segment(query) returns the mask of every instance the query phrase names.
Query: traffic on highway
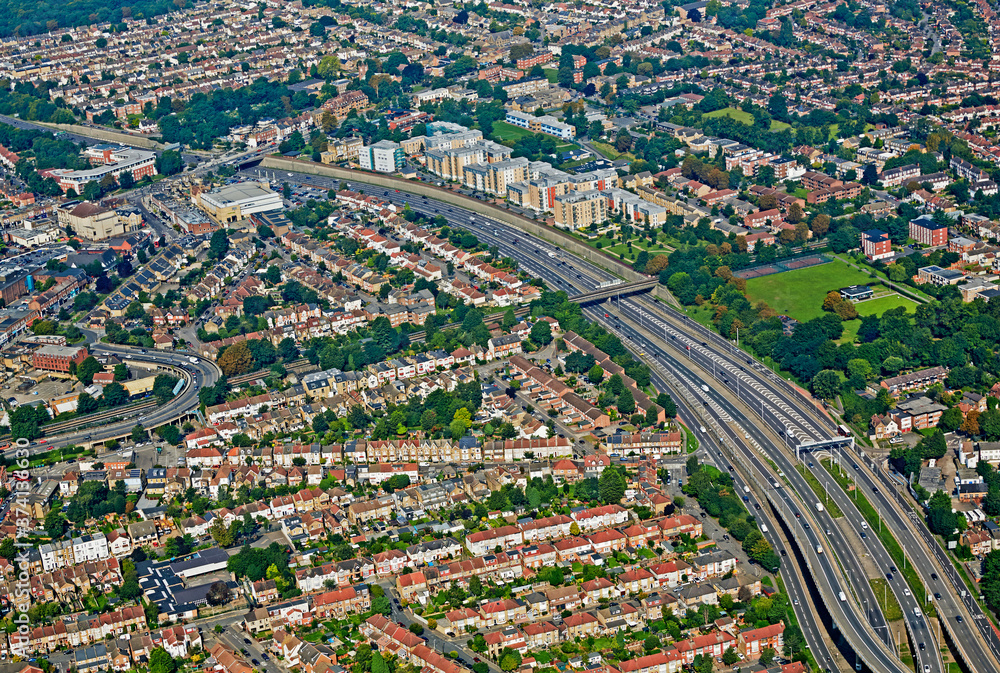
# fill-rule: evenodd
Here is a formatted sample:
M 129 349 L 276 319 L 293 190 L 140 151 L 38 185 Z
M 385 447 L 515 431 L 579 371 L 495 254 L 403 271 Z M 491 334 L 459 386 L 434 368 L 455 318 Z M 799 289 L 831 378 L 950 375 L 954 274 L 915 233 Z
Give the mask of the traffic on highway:
M 614 298 L 601 306 L 585 306 L 585 314 L 620 335 L 624 342 L 653 365 L 653 382 L 659 390 L 676 389 L 669 379 L 697 397 L 699 415 L 713 418 L 713 431 L 730 458 L 749 472 L 757 484 L 771 484 L 764 495 L 792 531 L 808 564 L 821 570 L 813 576 L 826 590 L 826 605 L 841 630 L 853 630 L 850 639 L 861 660 L 879 670 L 902 670 L 896 653 L 900 636 L 891 632 L 869 581 L 870 567 L 877 567 L 905 613 L 904 621 L 919 670 L 937 673 L 945 670 L 940 654 L 939 636 L 930 626 L 926 612 L 936 581 L 923 566 L 918 571 L 925 586 L 933 587 L 921 596 L 912 591 L 879 538 L 820 463 L 820 457 L 843 459 L 852 455 L 853 442 L 836 434 L 836 426 L 813 401 L 718 335 L 690 321 L 656 300 L 646 296 Z M 569 255 L 558 247 L 500 221 L 458 206 L 406 193 L 377 188 L 374 192 L 390 202 L 446 219 L 451 226 L 467 229 L 488 245 L 498 245 L 503 254 L 514 258 L 523 270 L 572 296 L 593 290 L 603 283 L 616 279 L 611 273 Z M 800 469 L 817 477 L 845 517 L 834 519 L 827 508 L 817 508 L 816 498 Z M 328 189 L 336 184 L 351 190 L 351 182 L 298 174 L 288 182 Z M 971 635 L 979 631 L 950 604 L 945 609 L 951 629 Z M 966 654 L 985 662 L 994 661 L 974 636 Z M 887 520 L 899 515 L 887 502 L 876 501 Z M 693 428 L 703 424 L 695 422 L 687 405 L 680 415 Z M 909 556 L 917 552 L 904 536 L 903 546 Z M 837 550 L 862 549 L 863 553 L 840 554 L 834 561 Z M 948 591 L 936 607 L 955 597 Z M 257 175 L 263 168 L 245 170 L 248 176 Z M 702 433 L 701 441 L 710 442 L 709 433 Z M 771 459 L 775 467 L 764 462 L 762 454 Z

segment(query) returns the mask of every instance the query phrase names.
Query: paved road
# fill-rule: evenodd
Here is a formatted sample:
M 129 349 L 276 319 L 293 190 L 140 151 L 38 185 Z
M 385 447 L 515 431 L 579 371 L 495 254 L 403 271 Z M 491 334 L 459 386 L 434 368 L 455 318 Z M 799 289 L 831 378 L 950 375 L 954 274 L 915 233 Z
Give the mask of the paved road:
M 958 595 L 965 587 L 952 569 L 946 556 L 926 529 L 925 522 L 899 501 L 894 508 L 886 495 L 892 482 L 882 474 L 883 488 L 879 489 L 867 474 L 859 483 L 867 485 L 866 494 L 883 516 L 885 523 L 902 544 L 907 555 L 931 593 L 942 593 L 936 607 L 944 615 L 976 670 L 997 670 L 996 657 L 1000 657 L 1000 639 L 976 606 L 973 601 L 965 601 L 972 615 L 963 612 Z M 795 388 L 759 367 L 739 370 L 739 358 L 746 357 L 718 336 L 698 326 L 695 331 L 706 339 L 709 349 L 692 342 L 692 356 L 708 369 L 710 361 L 718 373 L 715 379 L 731 389 L 753 409 L 763 406 L 778 406 L 788 427 L 795 427 L 796 441 L 824 439 L 832 434 L 832 422 L 818 413 L 811 399 L 804 399 Z M 926 609 L 927 596 L 912 596 L 900 574 L 892 568 L 892 562 L 870 532 L 864 538 L 858 539 L 865 531 L 860 515 L 846 494 L 834 485 L 819 461 L 805 457 L 803 465 L 822 483 L 830 485 L 829 492 L 846 516 L 836 521 L 849 523 L 854 533 L 845 540 L 840 529 L 834 528 L 832 538 L 840 548 L 865 548 L 884 573 L 892 576 L 890 584 L 905 613 L 915 644 L 925 643 L 927 651 L 916 653 L 921 666 L 930 666 L 934 671 L 937 657 L 929 654 L 935 639 L 926 618 L 914 611 Z M 941 568 L 949 568 L 952 590 L 937 579 L 930 553 L 937 557 Z M 798 473 L 786 456 L 782 454 L 783 469 L 802 485 Z M 900 514 L 905 509 L 910 522 L 922 532 L 919 540 Z M 849 472 L 855 472 L 850 456 L 844 463 Z
M 488 244 L 499 244 L 505 254 L 517 259 L 522 269 L 543 279 L 552 288 L 564 290 L 570 294 L 595 289 L 600 281 L 610 279 L 610 274 L 594 269 L 581 260 L 573 259 L 572 264 L 561 258 L 556 264 L 548 254 L 553 251 L 560 255 L 560 250 L 507 225 L 451 205 L 419 198 L 412 195 L 383 189 L 381 196 L 399 205 L 409 201 L 412 207 L 445 217 L 451 225 L 463 227 L 471 231 Z M 856 647 L 860 646 L 867 661 L 879 662 L 885 670 L 900 670 L 899 665 L 862 625 L 852 623 L 844 626 Z M 820 564 L 824 566 L 819 580 L 827 582 L 829 587 L 839 587 L 839 571 L 827 555 L 821 556 Z M 306 183 L 325 187 L 336 181 L 311 175 Z M 756 432 L 762 445 L 769 445 L 770 441 L 745 417 L 744 422 Z M 589 316 L 601 322 L 606 322 L 602 312 L 589 309 Z M 857 619 L 852 606 L 842 622 Z M 807 544 L 812 548 L 819 543 L 813 531 Z M 658 389 L 666 390 L 668 385 L 662 379 L 654 381 Z M 350 189 L 351 180 L 342 181 L 343 188 Z M 788 499 L 792 507 L 790 496 L 782 489 L 781 497 Z M 368 192 L 378 195 L 379 191 L 368 185 Z M 833 611 L 844 610 L 846 606 L 835 605 Z M 837 591 L 827 588 L 827 596 Z M 587 278 L 582 274 L 583 269 L 588 271 Z M 633 333 L 635 339 L 642 339 L 637 333 Z
M 237 652 L 242 655 L 241 650 L 246 649 L 248 654 L 244 656 L 249 664 L 259 671 L 270 673 L 286 673 L 269 654 L 265 660 L 265 649 L 263 645 L 240 628 L 240 623 L 225 624 L 222 634 L 216 634 L 213 630 L 203 633 L 203 639 L 217 638 Z
M 796 562 L 793 550 L 787 548 L 778 532 L 776 520 L 771 516 L 769 502 L 759 499 L 754 489 L 757 485 L 744 478 L 741 472 L 732 472 L 737 492 L 744 494 L 747 507 L 758 523 L 763 524 L 762 532 L 775 551 L 782 556 L 782 564 L 779 572 L 808 646 L 819 665 L 836 671 L 835 661 L 840 661 L 835 650 L 831 649 L 830 638 L 823 626 L 814 616 L 809 608 L 813 600 L 802 578 L 808 574 L 803 568 L 801 575 L 791 566 Z M 699 431 L 704 422 L 696 405 L 690 405 L 682 398 L 675 401 L 678 408 L 678 418 L 689 428 L 696 432 L 700 443 L 698 452 L 699 462 L 712 464 L 722 471 L 728 471 L 729 462 L 722 457 L 723 447 L 713 434 Z
M 469 636 L 463 633 L 454 638 L 444 635 L 437 631 L 426 628 L 422 635 L 428 647 L 441 654 L 446 654 L 452 651 L 458 652 L 458 661 L 467 668 L 471 668 L 479 659 L 487 664 L 491 673 L 503 673 L 500 668 L 485 655 L 480 655 L 467 648 Z M 414 623 L 426 626 L 422 622 L 413 619 L 411 615 L 397 604 L 397 598 L 393 582 L 387 578 L 378 582 L 390 600 L 391 611 L 390 619 L 406 627 Z
M 36 123 L 4 115 L 0 115 L 0 121 L 7 124 L 23 130 L 39 130 L 51 133 L 55 132 L 52 128 Z M 89 146 L 99 143 L 105 143 L 110 142 L 96 137 L 90 137 L 81 132 L 71 133 L 67 132 L 61 137 L 79 144 L 83 143 Z M 196 154 L 185 153 L 181 155 L 185 163 L 196 163 L 202 161 L 203 157 Z M 163 152 L 160 150 L 153 150 L 159 155 Z M 113 131 L 113 129 L 101 129 L 99 130 Z M 94 130 L 98 130 L 96 126 Z
M 176 366 L 184 370 L 185 386 L 177 397 L 169 403 L 153 411 L 134 414 L 125 420 L 112 424 L 63 434 L 32 443 L 31 454 L 40 453 L 58 447 L 75 445 L 85 442 L 99 442 L 129 432 L 137 422 L 148 428 L 153 428 L 174 422 L 198 406 L 198 390 L 205 385 L 213 385 L 219 378 L 220 372 L 214 363 L 199 357 L 192 363 L 193 354 L 180 352 L 150 350 L 144 354 L 141 349 L 123 346 L 98 344 L 92 347 L 91 353 L 111 353 L 133 359 L 137 362 Z M 10 449 L 6 454 L 12 457 L 14 449 Z
M 536 240 L 513 228 L 463 209 L 392 190 L 366 185 L 366 192 L 377 194 L 382 189 L 384 198 L 397 203 L 409 202 L 422 211 L 425 204 L 431 211 L 427 214 L 441 214 L 452 224 L 467 228 L 488 243 L 500 243 L 505 253 L 514 256 L 525 270 L 544 279 L 551 287 L 572 293 L 589 289 L 596 284 L 578 271 L 589 265 L 574 259 L 571 267 L 562 262 L 553 266 L 545 251 L 557 249 L 549 244 Z M 749 397 L 748 404 L 755 398 L 759 398 L 765 423 L 782 434 L 790 446 L 807 440 L 828 438 L 832 433 L 832 424 L 826 419 L 827 428 L 817 420 L 817 412 L 812 401 L 804 398 L 798 390 L 766 371 L 764 367 L 751 361 L 752 366 L 741 375 L 746 381 L 741 385 L 735 376 L 732 382 L 723 380 L 727 385 L 736 386 L 739 398 Z M 702 359 L 710 360 L 713 367 L 719 360 L 729 360 L 732 366 L 737 359 L 747 358 L 746 354 L 732 355 L 732 346 L 720 337 L 694 324 L 684 324 L 684 331 L 704 337 Z M 913 613 L 917 597 L 907 596 L 905 587 L 900 586 L 901 603 L 908 612 L 907 621 L 915 631 L 917 640 L 925 633 L 932 644 L 925 620 Z M 350 180 L 342 181 L 316 176 L 300 176 L 289 180 L 326 188 L 337 182 L 349 189 Z M 795 489 L 811 498 L 811 491 L 788 461 L 786 472 L 795 483 Z M 622 300 L 623 305 L 632 304 L 632 314 L 623 317 L 636 323 L 636 314 L 649 299 Z M 883 549 L 878 557 L 873 556 L 882 546 L 875 544 L 874 536 L 862 537 L 874 559 L 886 561 Z M 940 659 L 928 653 L 921 657 L 918 652 L 918 660 L 940 671 Z M 831 525 L 829 538 L 841 549 L 849 549 L 844 537 L 838 538 Z M 865 593 L 868 582 L 860 580 L 864 573 L 857 567 L 860 593 Z M 994 670 L 990 665 L 980 665 L 976 670 Z M 710 379 L 707 384 L 718 387 L 721 382 Z M 857 524 L 859 520 L 856 514 L 847 520 Z M 512 246 L 512 237 L 519 238 L 519 246 Z M 501 233 L 497 241 L 492 240 L 492 232 Z M 597 278 L 610 278 L 609 274 L 598 274 Z M 879 619 L 869 607 L 873 620 Z M 864 529 L 854 528 L 855 535 Z M 762 446 L 770 446 L 765 438 Z M 869 600 L 874 603 L 868 587 Z M 746 419 L 747 425 L 757 425 Z M 644 339 L 637 332 L 636 339 Z
M 914 512 L 902 491 L 902 486 L 884 470 L 862 454 L 856 461 L 845 459 L 842 463 L 847 473 L 862 489 L 898 539 L 919 539 L 906 547 L 930 594 L 940 594 L 934 600 L 940 619 L 946 622 L 946 627 L 959 635 L 957 639 L 968 656 L 985 667 L 976 670 L 991 670 L 990 654 L 1000 660 L 1000 638 L 989 619 L 954 567 L 947 554 L 927 527 L 925 519 Z M 980 638 L 968 632 L 978 630 Z

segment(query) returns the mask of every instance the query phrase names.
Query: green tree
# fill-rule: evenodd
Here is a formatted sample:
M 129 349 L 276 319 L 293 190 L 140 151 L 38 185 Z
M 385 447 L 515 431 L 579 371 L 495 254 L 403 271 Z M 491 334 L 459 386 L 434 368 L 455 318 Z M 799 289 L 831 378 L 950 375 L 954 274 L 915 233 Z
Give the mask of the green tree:
M 612 467 L 606 467 L 599 478 L 599 489 L 600 499 L 607 504 L 619 503 L 624 496 L 626 485 L 625 477 L 616 469 Z
M 871 379 L 874 373 L 871 363 L 867 360 L 860 358 L 848 360 L 848 371 L 849 377 L 860 377 L 866 380 Z
M 982 413 L 979 418 L 979 422 L 980 432 L 990 441 L 1000 440 L 1000 410 L 993 408 Z
M 56 539 L 61 538 L 67 529 L 66 519 L 59 510 L 53 509 L 48 512 L 44 519 L 44 525 L 46 532 L 51 538 Z
M 944 432 L 952 432 L 956 430 L 961 426 L 964 419 L 962 412 L 959 408 L 954 407 L 945 411 L 940 418 L 937 427 Z
M 227 255 L 230 248 L 230 244 L 227 232 L 223 229 L 218 229 L 212 235 L 209 244 L 208 256 L 212 259 L 222 259 Z
M 616 373 L 608 381 L 608 390 L 617 397 L 619 395 L 624 391 L 625 387 L 622 377 Z
M 675 418 L 677 415 L 677 408 L 676 404 L 670 395 L 666 393 L 661 393 L 657 398 L 657 402 L 664 410 L 665 415 L 669 418 Z
M 167 176 L 182 172 L 184 165 L 183 160 L 180 153 L 174 150 L 169 150 L 161 153 L 155 160 L 156 169 L 158 173 Z
M 594 364 L 591 368 L 588 373 L 588 379 L 591 383 L 595 385 L 599 385 L 602 381 L 604 377 L 604 371 L 602 367 L 598 364 Z
M 140 424 L 136 424 L 131 431 L 131 438 L 134 443 L 138 444 L 147 440 L 148 438 L 148 433 L 144 427 Z
M 112 382 L 103 388 L 102 403 L 105 408 L 115 408 L 123 405 L 128 402 L 129 396 L 124 387 L 119 382 Z
M 532 342 L 543 346 L 549 344 L 552 340 L 551 326 L 549 322 L 545 320 L 539 319 L 533 325 L 529 334 Z
M 760 663 L 766 667 L 770 666 L 773 662 L 776 654 L 775 649 L 768 647 L 763 649 L 760 655 Z
M 215 542 L 221 547 L 228 547 L 233 545 L 235 541 L 235 536 L 233 532 L 233 526 L 227 527 L 221 517 L 216 517 L 213 521 L 211 526 L 209 532 Z
M 165 404 L 174 397 L 173 391 L 179 380 L 179 379 L 166 373 L 158 374 L 154 379 L 154 384 L 152 390 L 152 394 L 160 405 Z
M 730 646 L 724 653 L 722 658 L 723 662 L 726 666 L 732 666 L 740 660 L 739 654 Z
M 48 420 L 48 412 L 42 407 L 21 406 L 12 412 L 10 416 L 11 430 L 13 438 L 18 439 L 22 438 L 33 440 L 41 436 L 40 426 L 42 422 Z
M 150 673 L 174 673 L 177 667 L 173 657 L 161 647 L 155 647 L 149 655 L 149 669 Z
M 390 670 L 381 653 L 377 651 L 373 651 L 371 661 L 371 673 L 390 673 Z
M 957 514 L 952 512 L 951 500 L 946 492 L 939 490 L 932 495 L 928 501 L 927 519 L 928 527 L 935 535 L 951 536 L 958 525 Z
M 76 412 L 80 415 L 89 414 L 98 411 L 99 407 L 99 402 L 88 393 L 84 391 L 78 396 Z
M 383 596 L 381 597 L 373 598 L 371 605 L 372 605 L 372 611 L 377 614 L 381 614 L 387 616 L 390 614 L 391 610 L 390 602 L 388 597 Z
M 813 394 L 822 399 L 832 400 L 839 395 L 841 384 L 841 379 L 840 374 L 836 370 L 826 369 L 819 372 L 812 380 L 811 385 Z
M 521 665 L 522 659 L 521 654 L 516 650 L 512 650 L 508 648 L 504 648 L 499 659 L 500 668 L 504 671 L 512 671 L 516 669 Z
M 102 371 L 104 367 L 92 356 L 88 356 L 77 366 L 76 375 L 80 382 L 87 386 L 92 385 L 94 375 Z
M 711 655 L 705 654 L 694 656 L 693 665 L 694 673 L 712 673 L 713 669 L 713 659 Z M 689 12 L 689 19 L 692 12 L 698 15 L 698 10 L 694 9 Z
M 636 406 L 632 392 L 626 387 L 618 397 L 617 406 L 619 413 L 623 416 L 628 416 L 635 412 Z

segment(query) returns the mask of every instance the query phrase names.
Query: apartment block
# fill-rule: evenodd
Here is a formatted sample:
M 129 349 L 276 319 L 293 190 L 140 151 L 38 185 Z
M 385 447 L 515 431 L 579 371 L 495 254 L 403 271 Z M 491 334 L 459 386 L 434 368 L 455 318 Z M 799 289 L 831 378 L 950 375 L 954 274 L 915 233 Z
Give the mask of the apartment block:
M 607 201 L 599 191 L 593 190 L 589 191 L 576 191 L 554 198 L 555 225 L 574 230 L 603 223 L 607 218 Z
M 508 186 L 513 183 L 526 181 L 529 177 L 529 160 L 523 157 L 518 157 L 490 163 L 465 166 L 463 170 L 463 184 L 476 190 L 499 195 L 506 195 Z
M 511 124 L 534 132 L 548 134 L 563 139 L 572 139 L 575 135 L 575 127 L 561 122 L 550 115 L 546 115 L 539 117 L 527 113 L 509 110 L 504 121 Z
M 72 365 L 80 365 L 88 356 L 88 350 L 84 347 L 68 346 L 46 345 L 35 351 L 32 355 L 32 364 L 35 369 L 69 374 Z
M 893 256 L 891 242 L 887 233 L 879 230 L 869 230 L 862 233 L 861 237 L 862 247 L 865 254 L 870 260 L 875 260 L 887 258 Z
M 942 246 L 948 243 L 948 229 L 947 225 L 937 223 L 930 215 L 922 215 L 919 217 L 909 222 L 909 236 L 920 244 L 928 246 Z
M 469 147 L 448 148 L 425 151 L 426 166 L 428 171 L 448 180 L 462 180 L 465 167 L 485 163 L 484 147 L 480 145 L 467 146 Z
M 403 150 L 399 144 L 386 140 L 382 140 L 370 146 L 364 146 L 359 150 L 358 159 L 361 168 L 384 173 L 392 173 L 402 169 L 405 159 Z

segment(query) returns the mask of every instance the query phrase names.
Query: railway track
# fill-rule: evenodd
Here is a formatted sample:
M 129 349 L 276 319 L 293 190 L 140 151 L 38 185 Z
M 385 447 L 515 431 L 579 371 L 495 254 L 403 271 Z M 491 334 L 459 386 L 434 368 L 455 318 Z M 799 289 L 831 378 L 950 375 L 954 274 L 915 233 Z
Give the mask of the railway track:
M 408 336 L 411 343 L 424 341 L 426 337 L 426 330 L 410 332 Z M 486 315 L 483 318 L 484 323 L 488 324 L 492 321 L 502 319 L 506 311 Z M 516 317 L 523 317 L 529 314 L 530 310 L 530 306 L 524 306 L 513 310 Z M 442 331 L 461 327 L 461 323 L 448 323 L 438 328 L 438 331 Z
M 228 380 L 230 384 L 236 385 L 249 382 L 259 378 L 266 377 L 271 372 L 268 368 L 231 377 Z M 308 369 L 313 366 L 306 358 L 301 358 L 285 365 L 285 368 L 290 371 L 300 372 Z
M 157 406 L 155 400 L 149 400 L 130 405 L 100 412 L 86 416 L 44 425 L 41 429 L 46 437 L 51 437 L 70 430 L 77 430 L 89 427 L 128 414 L 151 409 Z M 7 441 L 11 439 L 9 433 L 0 437 L 0 441 Z

